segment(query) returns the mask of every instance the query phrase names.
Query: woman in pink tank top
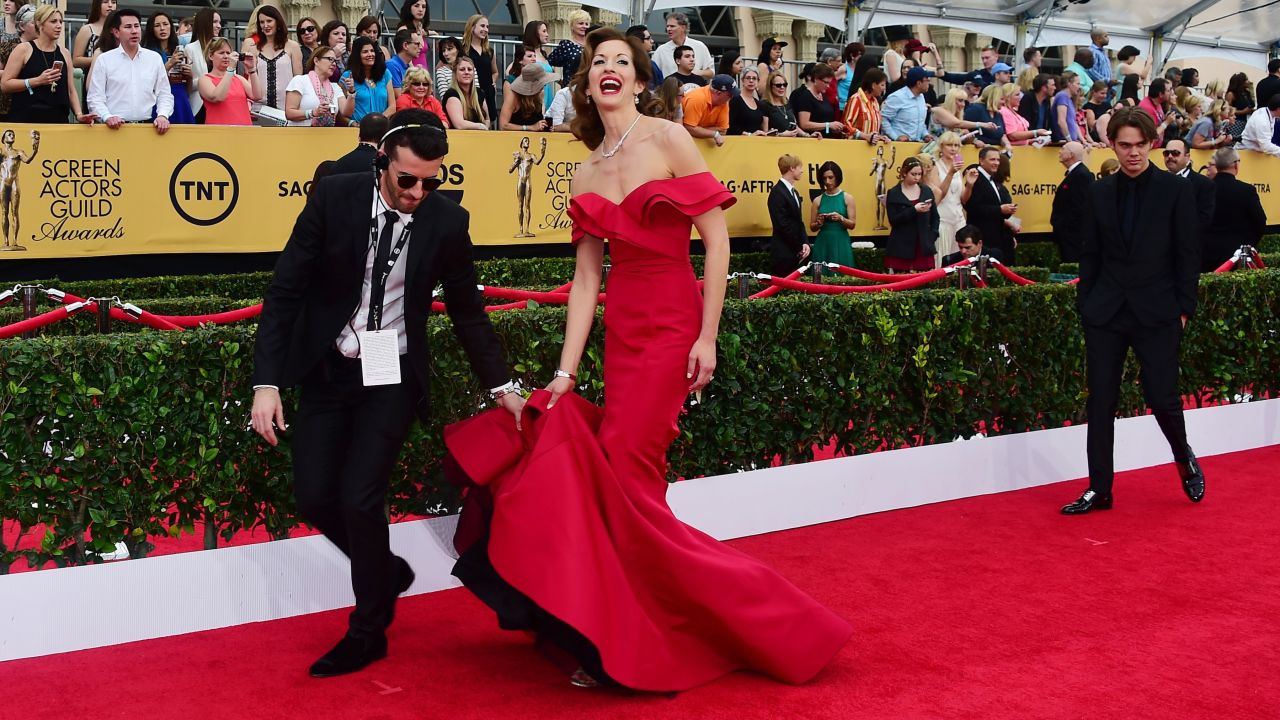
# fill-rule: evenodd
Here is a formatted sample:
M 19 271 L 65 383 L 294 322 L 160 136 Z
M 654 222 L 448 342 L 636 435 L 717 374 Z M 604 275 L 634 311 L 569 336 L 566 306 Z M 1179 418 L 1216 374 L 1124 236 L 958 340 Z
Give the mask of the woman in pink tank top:
M 206 49 L 206 59 L 211 70 L 199 79 L 199 92 L 203 100 L 206 111 L 205 125 L 252 125 L 249 101 L 261 101 L 264 94 L 263 82 L 257 70 L 256 58 L 245 55 L 248 78 L 234 74 L 230 70 L 236 58 L 229 42 L 223 37 L 212 41 Z

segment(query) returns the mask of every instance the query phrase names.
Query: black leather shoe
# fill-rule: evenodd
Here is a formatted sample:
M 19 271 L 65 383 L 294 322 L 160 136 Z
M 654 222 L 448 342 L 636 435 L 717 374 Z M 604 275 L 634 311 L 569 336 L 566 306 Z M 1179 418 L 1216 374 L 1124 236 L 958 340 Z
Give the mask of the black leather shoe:
M 373 662 L 385 658 L 387 654 L 387 640 L 382 634 L 375 638 L 360 638 L 346 635 L 338 644 L 310 667 L 310 676 L 317 678 L 334 677 L 359 671 Z
M 1205 492 L 1205 477 L 1192 450 L 1187 448 L 1188 459 L 1185 463 L 1181 462 L 1176 463 L 1184 492 L 1193 503 L 1201 502 Z
M 394 556 L 393 564 L 396 572 L 396 582 L 384 628 L 389 628 L 394 619 L 395 607 L 398 597 L 412 586 L 416 576 L 410 565 L 402 557 Z
M 1095 510 L 1110 510 L 1113 506 L 1113 496 L 1109 494 L 1102 496 L 1091 490 L 1087 490 L 1075 501 L 1063 507 L 1060 512 L 1067 515 L 1085 514 Z

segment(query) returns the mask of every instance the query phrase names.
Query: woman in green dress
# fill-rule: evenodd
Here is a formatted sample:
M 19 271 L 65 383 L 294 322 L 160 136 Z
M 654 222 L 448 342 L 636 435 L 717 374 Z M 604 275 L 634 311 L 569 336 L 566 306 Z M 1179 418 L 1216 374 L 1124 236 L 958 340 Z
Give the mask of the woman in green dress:
M 852 197 L 841 189 L 843 176 L 840 166 L 831 160 L 819 166 L 818 176 L 823 189 L 819 202 L 811 203 L 810 229 L 817 232 L 814 242 L 811 260 L 815 262 L 828 262 L 854 268 L 854 259 L 849 232 L 856 226 L 856 210 Z

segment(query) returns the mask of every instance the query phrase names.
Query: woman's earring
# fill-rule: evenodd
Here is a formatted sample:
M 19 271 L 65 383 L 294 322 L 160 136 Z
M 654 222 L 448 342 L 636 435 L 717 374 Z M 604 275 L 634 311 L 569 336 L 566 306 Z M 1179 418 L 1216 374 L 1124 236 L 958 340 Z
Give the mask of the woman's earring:
M 588 93 L 586 93 L 586 97 L 588 104 L 592 103 L 592 96 Z
M 638 106 L 640 101 L 639 98 L 639 94 L 635 94 L 637 95 L 634 95 L 634 104 Z

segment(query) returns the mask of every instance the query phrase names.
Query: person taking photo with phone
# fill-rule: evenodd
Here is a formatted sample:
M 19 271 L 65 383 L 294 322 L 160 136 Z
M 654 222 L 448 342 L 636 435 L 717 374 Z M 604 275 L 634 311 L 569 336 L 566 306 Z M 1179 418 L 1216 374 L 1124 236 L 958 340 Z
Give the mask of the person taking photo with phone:
M 891 228 L 885 247 L 885 266 L 892 272 L 914 272 L 931 270 L 934 266 L 935 245 L 938 235 L 940 221 L 932 190 L 923 182 L 924 172 L 922 161 L 915 157 L 909 157 L 903 163 L 899 172 L 900 184 L 889 190 L 885 200 L 887 213 Z
M 8 122 L 65 124 L 73 115 L 78 122 L 90 124 L 97 118 L 92 114 L 83 112 L 78 92 L 71 81 L 72 55 L 59 43 L 63 30 L 63 13 L 56 6 L 43 5 L 35 10 L 32 21 L 36 30 L 36 38 L 13 49 L 0 77 L 0 89 L 12 96 Z

